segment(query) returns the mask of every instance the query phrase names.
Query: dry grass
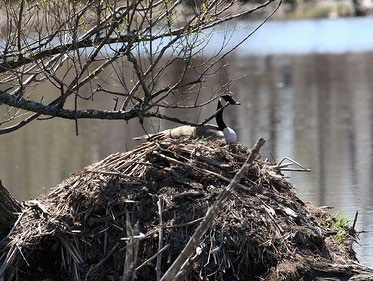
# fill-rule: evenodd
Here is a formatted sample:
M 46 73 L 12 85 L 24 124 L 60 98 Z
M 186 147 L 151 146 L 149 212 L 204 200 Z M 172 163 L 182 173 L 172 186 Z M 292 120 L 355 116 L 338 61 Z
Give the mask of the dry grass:
M 46 278 L 57 280 L 130 280 L 135 274 L 139 280 L 156 280 L 156 263 L 164 273 L 181 251 L 210 206 L 224 187 L 228 184 L 247 157 L 249 150 L 240 144 L 228 146 L 220 142 L 200 141 L 177 141 L 165 140 L 158 143 L 145 143 L 130 152 L 115 154 L 74 174 L 46 195 L 36 200 L 26 202 L 20 220 L 9 238 L 8 245 L 3 250 L 1 271 L 8 280 L 39 280 Z M 326 245 L 325 239 L 331 232 L 332 224 L 319 224 L 317 217 L 329 216 L 306 206 L 295 194 L 289 182 L 285 180 L 278 167 L 258 157 L 250 170 L 226 202 L 189 263 L 187 275 L 193 280 L 254 280 L 273 276 L 278 264 L 282 277 L 291 276 L 295 276 L 296 266 L 290 267 L 283 266 L 285 262 L 304 257 L 333 261 L 329 251 L 336 243 L 329 239 Z M 161 197 L 163 202 L 161 232 L 160 225 L 159 201 Z M 164 237 L 159 241 L 159 234 Z

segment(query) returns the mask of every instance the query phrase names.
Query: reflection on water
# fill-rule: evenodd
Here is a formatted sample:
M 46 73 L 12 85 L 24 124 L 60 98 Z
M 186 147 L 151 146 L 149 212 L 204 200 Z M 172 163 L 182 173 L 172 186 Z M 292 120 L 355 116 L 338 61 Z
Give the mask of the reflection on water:
M 311 168 L 312 173 L 289 173 L 291 180 L 298 188 L 299 196 L 316 204 L 333 206 L 352 220 L 355 211 L 359 211 L 358 230 L 371 231 L 361 236 L 361 247 L 356 248 L 360 261 L 373 267 L 373 192 L 372 188 L 373 172 L 373 130 L 371 122 L 373 113 L 373 63 L 373 54 L 348 54 L 346 55 L 315 55 L 278 57 L 274 56 L 260 57 L 237 57 L 221 75 L 217 75 L 206 82 L 203 94 L 209 94 L 209 89 L 218 84 L 223 85 L 227 78 L 232 79 L 243 76 L 231 90 L 237 93 L 243 107 L 227 110 L 227 122 L 238 131 L 240 141 L 251 147 L 259 136 L 266 138 L 268 143 L 263 150 L 263 155 L 278 161 L 285 155 Z M 70 121 L 58 120 L 36 122 L 12 134 L 0 137 L 0 177 L 16 198 L 23 200 L 33 197 L 58 183 L 72 172 L 115 152 L 135 147 L 132 137 L 143 134 L 135 119 L 127 124 L 119 121 L 80 121 L 80 136 L 75 136 L 74 123 Z M 195 121 L 202 119 L 214 111 L 215 104 L 201 110 L 183 112 L 183 118 Z M 173 125 L 165 122 L 158 125 L 161 129 Z M 47 93 L 50 89 L 38 89 Z
M 241 100 L 247 107 L 240 110 L 238 117 L 241 140 L 248 145 L 252 144 L 258 136 L 264 136 L 268 141 L 265 153 L 278 161 L 285 156 L 295 159 L 311 169 L 311 174 L 290 173 L 291 181 L 298 187 L 298 193 L 304 200 L 308 200 L 317 205 L 335 206 L 334 210 L 339 210 L 352 221 L 355 213 L 359 211 L 358 229 L 369 231 L 361 236 L 361 246 L 356 249 L 362 262 L 368 265 L 373 265 L 373 199 L 372 181 L 373 177 L 373 130 L 371 122 L 373 113 L 373 79 L 372 53 L 363 55 L 314 55 L 299 57 L 269 57 L 261 59 L 256 58 L 239 61 L 245 64 L 237 67 L 246 77 L 238 87 Z

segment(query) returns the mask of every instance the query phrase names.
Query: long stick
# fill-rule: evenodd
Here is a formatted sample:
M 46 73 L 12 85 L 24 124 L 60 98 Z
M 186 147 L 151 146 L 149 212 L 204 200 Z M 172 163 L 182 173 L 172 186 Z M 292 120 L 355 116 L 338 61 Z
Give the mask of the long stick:
M 171 281 L 176 280 L 176 277 L 179 272 L 182 271 L 190 257 L 194 253 L 200 242 L 206 232 L 210 227 L 214 219 L 219 212 L 224 202 L 230 195 L 232 191 L 235 187 L 240 181 L 243 176 L 247 173 L 260 149 L 264 144 L 265 140 L 260 137 L 250 152 L 246 160 L 243 165 L 240 169 L 236 174 L 230 183 L 223 190 L 219 195 L 216 201 L 208 210 L 205 217 L 201 222 L 188 242 L 180 254 L 161 279 L 161 281 Z

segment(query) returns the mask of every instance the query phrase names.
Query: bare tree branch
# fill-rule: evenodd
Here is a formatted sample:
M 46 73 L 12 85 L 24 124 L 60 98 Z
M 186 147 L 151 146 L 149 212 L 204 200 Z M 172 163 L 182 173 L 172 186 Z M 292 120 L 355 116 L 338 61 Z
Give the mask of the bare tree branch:
M 0 112 L 8 112 L 0 117 L 0 134 L 12 132 L 39 118 L 43 115 L 74 120 L 78 132 L 78 120 L 82 118 L 97 119 L 114 119 L 129 120 L 137 117 L 142 124 L 144 119 L 153 117 L 189 125 L 197 123 L 171 116 L 167 113 L 168 109 L 188 109 L 201 107 L 214 100 L 218 93 L 217 88 L 207 97 L 199 97 L 206 76 L 218 74 L 222 66 L 221 61 L 254 33 L 256 29 L 243 38 L 239 43 L 227 50 L 227 41 L 223 42 L 219 51 L 202 61 L 202 54 L 217 25 L 235 20 L 263 9 L 273 2 L 281 4 L 281 0 L 270 0 L 264 1 L 255 7 L 243 4 L 239 1 L 207 0 L 202 3 L 189 6 L 180 0 L 167 1 L 155 0 L 146 1 L 94 0 L 78 1 L 5 1 L 0 8 L 0 14 L 5 20 L 4 44 L 0 46 L 0 82 L 4 89 L 0 91 Z M 96 102 L 97 97 L 108 99 L 112 106 L 107 108 Z M 41 86 L 49 88 L 47 93 L 40 94 L 39 90 Z M 278 6 L 263 21 L 258 28 L 277 10 Z M 177 78 L 172 81 L 167 77 L 171 74 Z M 229 82 L 234 80 L 227 80 L 225 87 L 229 87 Z M 178 68 L 178 76 L 173 73 Z M 17 109 L 10 111 L 9 107 Z

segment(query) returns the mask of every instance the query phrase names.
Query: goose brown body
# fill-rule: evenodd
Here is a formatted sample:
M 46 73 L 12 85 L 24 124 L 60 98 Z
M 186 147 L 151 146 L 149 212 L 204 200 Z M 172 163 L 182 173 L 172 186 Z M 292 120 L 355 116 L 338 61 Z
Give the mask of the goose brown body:
M 224 139 L 224 133 L 219 130 L 218 126 L 211 124 L 207 124 L 197 127 L 189 125 L 185 125 L 174 128 L 168 129 L 155 134 L 153 134 L 142 136 L 135 139 L 144 138 L 150 140 L 157 140 L 167 138 L 177 139 L 178 138 L 185 138 L 189 137 L 193 139 L 203 138 L 212 139 Z
M 204 138 L 214 140 L 224 140 L 228 143 L 233 143 L 237 141 L 237 136 L 233 129 L 226 126 L 223 119 L 223 109 L 216 116 L 216 120 L 218 125 L 209 124 L 205 124 L 200 126 L 185 125 L 165 130 L 155 134 L 150 134 L 135 138 L 133 139 L 145 139 L 149 141 L 153 140 L 157 140 L 167 138 L 177 139 L 180 138 L 190 138 L 195 139 Z M 230 104 L 238 105 L 239 103 L 232 98 L 231 95 L 222 95 L 219 99 L 217 108 L 219 111 L 222 107 L 220 99 L 222 98 Z

